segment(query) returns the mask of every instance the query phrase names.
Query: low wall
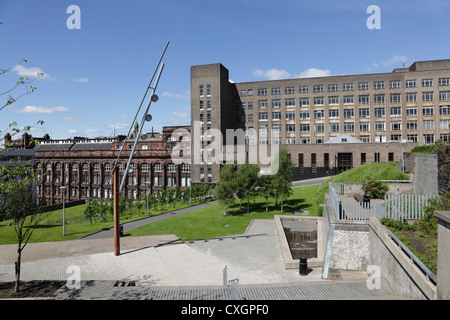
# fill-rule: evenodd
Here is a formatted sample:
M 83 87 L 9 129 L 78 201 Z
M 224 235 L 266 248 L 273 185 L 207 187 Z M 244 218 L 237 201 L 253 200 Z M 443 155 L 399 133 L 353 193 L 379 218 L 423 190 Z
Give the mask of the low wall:
M 370 234 L 370 264 L 378 266 L 384 279 L 389 285 L 394 293 L 407 298 L 424 300 L 425 299 L 433 300 L 437 298 L 437 291 L 436 287 L 420 270 L 409 258 L 390 238 L 385 227 L 375 218 L 369 218 Z
M 437 277 L 437 298 L 440 300 L 450 300 L 450 251 L 448 248 L 450 244 L 450 211 L 438 211 L 434 213 L 438 220 L 438 254 Z
M 414 192 L 413 191 L 413 184 L 411 183 L 386 183 L 389 187 L 389 189 L 388 193 L 398 194 L 399 193 L 405 193 L 405 194 Z M 344 190 L 343 190 L 345 195 L 359 194 L 363 194 L 362 187 L 362 183 L 344 183 Z
M 275 215 L 274 218 L 277 234 L 279 241 L 282 258 L 286 269 L 299 269 L 299 259 L 293 259 L 283 228 L 282 221 L 280 220 L 285 219 L 303 221 L 309 221 L 307 222 L 316 221 L 317 223 L 317 232 L 318 236 L 317 247 L 317 258 L 308 258 L 307 266 L 312 268 L 323 266 L 325 253 L 326 249 L 326 240 L 328 236 L 328 225 L 323 217 L 305 216 L 287 216 Z

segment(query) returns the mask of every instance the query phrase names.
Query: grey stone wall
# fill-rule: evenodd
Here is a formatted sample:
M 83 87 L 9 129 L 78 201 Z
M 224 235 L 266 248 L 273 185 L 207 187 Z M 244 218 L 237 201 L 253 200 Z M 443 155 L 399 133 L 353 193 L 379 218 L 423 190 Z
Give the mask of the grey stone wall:
M 413 189 L 414 193 L 419 194 L 428 194 L 438 195 L 438 172 L 437 155 L 423 154 L 416 154 L 414 158 L 414 168 Z

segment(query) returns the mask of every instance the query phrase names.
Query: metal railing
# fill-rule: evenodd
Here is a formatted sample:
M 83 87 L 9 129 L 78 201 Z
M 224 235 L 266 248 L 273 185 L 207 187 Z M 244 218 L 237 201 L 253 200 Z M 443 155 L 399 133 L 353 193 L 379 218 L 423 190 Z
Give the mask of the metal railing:
M 424 216 L 425 208 L 428 203 L 428 199 L 433 197 L 432 195 L 410 194 L 385 194 L 385 213 L 384 217 L 389 218 L 396 220 L 409 219 L 419 219 Z
M 437 281 L 437 279 L 436 275 L 432 272 L 416 257 L 414 253 L 413 253 L 404 245 L 402 241 L 397 238 L 390 230 L 387 230 L 389 236 L 398 246 L 408 257 L 410 259 L 411 263 L 413 263 L 425 274 L 426 278 L 434 284 L 436 285 Z

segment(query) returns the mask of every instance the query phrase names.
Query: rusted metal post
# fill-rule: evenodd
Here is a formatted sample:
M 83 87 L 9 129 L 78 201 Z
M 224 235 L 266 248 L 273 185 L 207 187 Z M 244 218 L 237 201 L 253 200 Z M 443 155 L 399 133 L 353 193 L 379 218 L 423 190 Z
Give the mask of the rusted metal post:
M 120 229 L 119 206 L 119 199 L 120 195 L 119 186 L 119 172 L 118 167 L 116 167 L 113 173 L 113 186 L 114 208 L 114 248 L 115 256 L 119 256 L 120 254 Z

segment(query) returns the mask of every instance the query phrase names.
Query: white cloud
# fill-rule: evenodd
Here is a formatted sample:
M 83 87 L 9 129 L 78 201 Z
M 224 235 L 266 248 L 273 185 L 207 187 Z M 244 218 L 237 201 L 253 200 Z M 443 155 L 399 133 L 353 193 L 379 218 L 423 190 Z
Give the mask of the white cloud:
M 101 132 L 99 130 L 95 129 L 87 129 L 82 132 L 86 133 L 84 134 L 95 133 Z
M 322 77 L 329 76 L 331 75 L 331 71 L 327 69 L 326 70 L 313 68 L 310 68 L 297 75 L 293 75 L 285 70 L 275 69 L 270 69 L 265 71 L 261 69 L 256 69 L 253 71 L 253 75 L 270 80 L 274 80 L 294 78 Z
M 180 113 L 176 112 L 172 112 L 172 116 L 181 118 L 185 118 L 189 115 L 185 112 Z
M 276 69 L 272 69 L 264 71 L 265 70 L 259 69 L 254 69 L 253 74 L 255 76 L 263 78 L 267 78 L 269 80 L 275 80 L 291 78 L 291 74 L 288 72 L 284 70 Z
M 323 70 L 323 69 L 310 68 L 300 73 L 302 74 L 297 75 L 298 78 L 320 77 L 332 76 L 331 75 L 331 71 L 327 69 Z
M 69 129 L 68 132 L 70 134 L 77 134 L 78 131 L 75 129 Z
M 16 65 L 11 69 L 15 72 L 20 76 L 29 77 L 35 78 L 39 76 L 39 74 L 44 74 L 40 76 L 40 79 L 51 80 L 56 80 L 56 77 L 48 74 L 42 71 L 42 69 L 38 67 L 33 67 L 27 68 L 21 65 Z
M 70 117 L 63 117 L 62 120 L 70 122 L 80 122 L 81 120 L 81 119 Z
M 393 55 L 393 57 L 381 63 L 385 66 L 391 66 L 405 63 L 407 61 L 407 57 L 405 56 L 401 56 Z
M 67 107 L 61 106 L 50 107 L 34 106 L 29 105 L 24 108 L 20 110 L 11 110 L 15 113 L 22 113 L 43 114 L 52 114 L 56 112 L 69 112 L 69 110 Z
M 89 80 L 87 78 L 79 77 L 81 78 L 72 77 L 72 80 L 78 82 L 83 83 L 87 83 Z
M 119 130 L 127 128 L 129 128 L 129 124 L 125 123 L 117 123 L 119 124 L 112 125 L 108 125 L 108 128 L 113 129 Z
M 190 95 L 189 91 L 185 91 L 187 92 L 181 94 L 177 93 L 163 92 L 161 95 L 161 96 L 170 98 L 179 99 L 189 99 Z

